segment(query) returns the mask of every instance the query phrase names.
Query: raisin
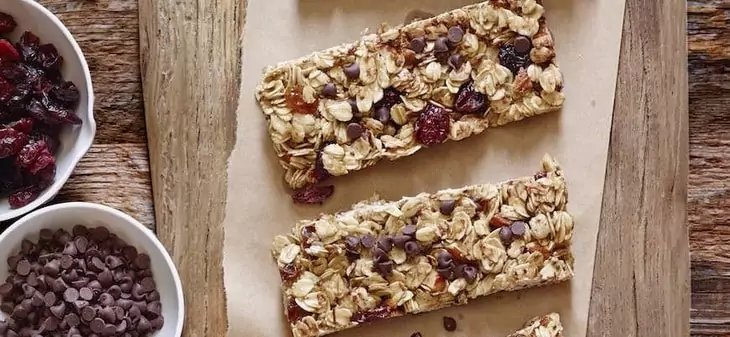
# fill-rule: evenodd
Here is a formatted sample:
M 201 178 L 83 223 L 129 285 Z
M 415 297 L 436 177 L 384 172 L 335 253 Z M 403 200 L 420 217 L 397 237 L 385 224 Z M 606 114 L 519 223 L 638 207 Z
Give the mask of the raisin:
M 12 98 L 16 91 L 14 86 L 8 81 L 4 78 L 0 77 L 0 102 L 6 102 Z
M 475 89 L 472 82 L 467 82 L 460 87 L 455 100 L 454 110 L 460 113 L 469 114 L 483 114 L 486 110 L 487 104 L 487 100 L 486 96 Z
M 521 68 L 527 68 L 531 63 L 529 53 L 525 53 L 521 54 L 516 51 L 514 45 L 510 44 L 506 44 L 501 46 L 499 50 L 499 54 L 500 64 L 505 67 L 509 69 L 513 74 L 517 74 Z
M 17 154 L 22 150 L 28 139 L 27 135 L 14 129 L 10 128 L 4 128 L 0 130 L 0 158 L 6 158 Z
M 59 71 L 62 63 L 63 59 L 59 54 L 55 47 L 51 44 L 44 44 L 39 47 L 38 51 L 38 59 L 37 61 L 40 66 L 47 70 L 55 71 Z
M 49 117 L 58 124 L 80 124 L 82 123 L 81 119 L 77 116 L 75 112 L 67 108 L 62 104 L 47 97 L 44 97 L 43 102 Z
M 294 203 L 303 204 L 321 204 L 330 197 L 331 197 L 334 191 L 334 186 L 330 185 L 325 186 L 310 186 L 299 189 L 295 191 L 292 196 Z
M 351 320 L 361 324 L 375 321 L 383 319 L 390 317 L 393 310 L 389 307 L 384 305 L 381 305 L 369 311 L 356 313 L 352 316 Z
M 39 196 L 39 190 L 33 186 L 31 186 L 17 191 L 10 195 L 9 199 L 9 203 L 11 208 L 19 208 L 25 206 L 30 203 L 34 200 Z
M 9 41 L 4 39 L 0 39 L 0 60 L 4 62 L 4 63 L 17 61 L 20 59 L 20 55 L 14 46 Z
M 38 56 L 39 52 L 40 40 L 37 36 L 30 32 L 25 32 L 21 37 L 19 42 L 17 44 L 17 48 L 21 54 L 22 58 L 25 62 L 38 63 Z
M 424 145 L 432 145 L 444 142 L 448 136 L 450 128 L 450 118 L 445 109 L 439 106 L 429 103 L 421 112 L 415 124 L 416 138 L 417 141 Z
M 0 34 L 5 34 L 13 32 L 14 30 L 17 26 L 17 24 L 13 17 L 9 14 L 0 12 Z
M 66 82 L 56 85 L 52 88 L 51 93 L 53 97 L 62 102 L 67 103 L 76 103 L 79 99 L 79 91 L 75 84 L 71 82 Z
M 21 168 L 25 169 L 32 174 L 35 174 L 51 165 L 55 165 L 55 159 L 50 151 L 45 141 L 40 140 L 36 141 L 30 142 L 23 147 L 17 155 L 16 160 L 16 165 Z
M 26 134 L 30 134 L 33 130 L 33 120 L 29 118 L 23 118 L 21 119 L 10 123 L 5 126 L 6 128 L 10 128 L 15 130 Z

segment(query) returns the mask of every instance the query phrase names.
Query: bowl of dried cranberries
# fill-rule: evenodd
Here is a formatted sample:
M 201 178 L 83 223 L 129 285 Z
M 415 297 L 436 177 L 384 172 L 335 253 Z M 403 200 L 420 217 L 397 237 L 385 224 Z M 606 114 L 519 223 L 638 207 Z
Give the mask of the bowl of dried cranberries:
M 0 221 L 16 218 L 50 201 L 58 192 L 69 177 L 79 161 L 88 151 L 93 142 L 96 126 L 93 116 L 93 104 L 94 100 L 91 78 L 87 63 L 80 48 L 70 33 L 58 18 L 34 0 L 2 0 L 0 4 Z

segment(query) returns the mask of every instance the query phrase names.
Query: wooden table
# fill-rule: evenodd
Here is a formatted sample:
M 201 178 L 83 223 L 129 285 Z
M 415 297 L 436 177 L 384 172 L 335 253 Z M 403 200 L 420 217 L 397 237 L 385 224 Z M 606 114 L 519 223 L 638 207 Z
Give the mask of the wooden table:
M 730 286 L 726 286 L 730 269 L 724 242 L 730 234 L 722 225 L 730 218 L 726 196 L 730 157 L 720 146 L 730 139 L 726 114 L 727 70 L 730 46 L 726 29 L 730 8 L 720 0 L 690 1 L 691 145 L 688 151 L 687 74 L 685 1 L 627 0 L 627 8 L 594 282 L 589 336 L 687 336 L 690 330 L 689 259 L 687 236 L 687 198 L 688 152 L 692 155 L 689 196 L 689 206 L 693 254 L 692 333 L 698 335 L 730 333 Z M 221 267 L 222 223 L 226 198 L 226 162 L 233 145 L 239 80 L 240 41 L 244 30 L 246 0 L 41 0 L 70 27 L 88 58 L 95 85 L 99 131 L 95 146 L 82 162 L 58 199 L 100 202 L 122 209 L 156 230 L 176 261 L 186 290 L 187 316 L 186 336 L 224 336 L 227 324 Z

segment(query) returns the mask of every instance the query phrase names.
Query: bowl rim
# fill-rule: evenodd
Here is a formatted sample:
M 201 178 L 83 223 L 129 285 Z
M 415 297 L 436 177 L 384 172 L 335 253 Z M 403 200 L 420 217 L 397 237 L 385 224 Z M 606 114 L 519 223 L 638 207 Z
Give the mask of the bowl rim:
M 185 303 L 181 280 L 178 271 L 167 250 L 162 244 L 153 232 L 131 216 L 117 209 L 104 205 L 86 202 L 67 202 L 48 206 L 38 209 L 24 216 L 9 227 L 4 232 L 0 233 L 0 244 L 14 231 L 19 229 L 26 223 L 40 216 L 64 209 L 74 209 L 80 211 L 80 215 L 86 210 L 95 210 L 110 214 L 123 220 L 131 225 L 151 241 L 162 256 L 165 262 L 172 271 L 175 293 L 178 301 L 177 322 L 173 336 L 178 337 L 182 336 L 185 313 Z
M 96 136 L 97 127 L 94 115 L 94 105 L 95 99 L 91 75 L 86 58 L 76 40 L 67 28 L 56 15 L 42 5 L 33 0 L 20 0 L 20 2 L 30 6 L 35 10 L 47 17 L 60 31 L 68 41 L 79 59 L 82 67 L 84 80 L 87 84 L 87 106 L 88 106 L 86 126 L 90 132 L 90 136 L 88 142 L 81 142 L 82 138 L 78 138 L 74 146 L 77 150 L 75 155 L 71 153 L 69 157 L 70 162 L 69 169 L 63 174 L 55 176 L 53 184 L 42 191 L 36 199 L 27 205 L 16 209 L 11 209 L 0 214 L 0 221 L 3 221 L 16 218 L 24 215 L 47 203 L 54 198 L 65 184 L 80 161 L 88 152 L 93 144 Z

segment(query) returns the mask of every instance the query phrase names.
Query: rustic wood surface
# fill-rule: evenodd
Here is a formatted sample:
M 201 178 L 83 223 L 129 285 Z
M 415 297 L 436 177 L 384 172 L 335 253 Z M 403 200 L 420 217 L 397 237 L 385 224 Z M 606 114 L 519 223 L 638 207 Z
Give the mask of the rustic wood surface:
M 224 336 L 227 326 L 221 268 L 222 228 L 226 191 L 225 164 L 233 143 L 239 72 L 239 46 L 245 18 L 245 1 L 227 0 L 41 0 L 67 24 L 87 56 L 94 77 L 99 133 L 95 145 L 62 192 L 58 200 L 84 200 L 104 203 L 124 210 L 150 226 L 157 224 L 158 234 L 175 259 L 186 289 L 187 322 L 185 336 Z M 654 1 L 628 0 L 617 97 L 598 250 L 589 336 L 688 336 L 689 313 L 686 230 L 687 114 L 684 30 L 685 3 L 680 0 Z M 726 30 L 729 6 L 722 0 L 689 2 L 691 170 L 689 196 L 689 221 L 692 232 L 692 335 L 721 335 L 730 333 L 730 287 L 724 285 L 730 276 L 730 261 L 724 241 L 730 234 L 722 225 L 730 218 L 725 201 L 728 161 L 721 146 L 730 140 L 725 115 L 729 47 Z M 146 133 L 149 137 L 154 190 L 150 185 Z M 144 104 L 140 76 L 144 77 Z

